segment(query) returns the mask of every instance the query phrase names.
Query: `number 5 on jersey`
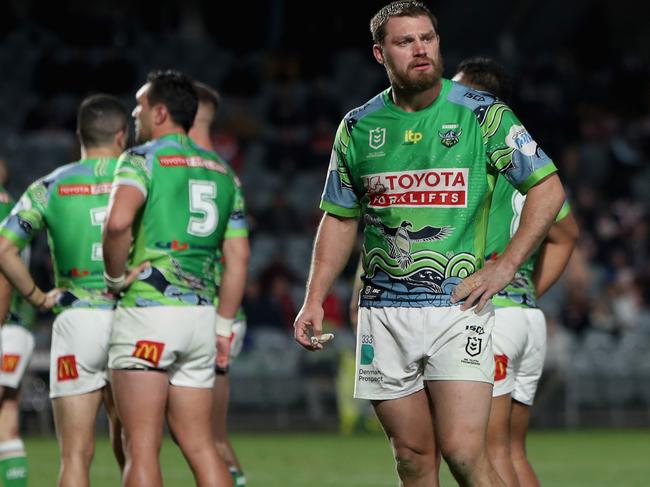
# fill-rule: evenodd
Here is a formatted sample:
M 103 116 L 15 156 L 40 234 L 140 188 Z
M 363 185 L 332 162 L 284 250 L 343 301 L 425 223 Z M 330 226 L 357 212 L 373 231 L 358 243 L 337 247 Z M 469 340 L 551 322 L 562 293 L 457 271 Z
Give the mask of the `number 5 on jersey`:
M 90 208 L 90 215 L 91 225 L 100 227 L 100 235 L 107 216 L 107 207 L 106 206 L 102 207 Z M 102 261 L 103 259 L 102 245 L 101 241 L 99 242 L 93 242 L 91 250 L 91 260 L 96 261 Z
M 187 228 L 188 234 L 201 237 L 206 237 L 214 232 L 218 224 L 218 209 L 215 201 L 217 194 L 217 187 L 215 182 L 202 180 L 189 180 L 189 209 L 191 213 L 199 213 L 201 217 L 190 216 Z

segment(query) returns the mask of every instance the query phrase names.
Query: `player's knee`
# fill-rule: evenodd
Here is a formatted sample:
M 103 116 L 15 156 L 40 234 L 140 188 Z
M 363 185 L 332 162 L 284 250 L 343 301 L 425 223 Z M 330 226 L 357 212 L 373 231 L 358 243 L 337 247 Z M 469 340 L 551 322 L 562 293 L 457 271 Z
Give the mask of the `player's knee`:
M 419 449 L 409 445 L 401 444 L 394 444 L 394 453 L 397 472 L 401 479 L 416 479 L 427 475 L 436 465 L 436 457 L 435 452 L 424 449 Z
M 470 438 L 460 438 L 458 437 L 441 443 L 441 449 L 442 455 L 452 471 L 456 474 L 464 477 L 471 474 L 476 468 L 479 462 L 485 458 L 485 446 L 483 442 L 478 439 L 474 440 Z

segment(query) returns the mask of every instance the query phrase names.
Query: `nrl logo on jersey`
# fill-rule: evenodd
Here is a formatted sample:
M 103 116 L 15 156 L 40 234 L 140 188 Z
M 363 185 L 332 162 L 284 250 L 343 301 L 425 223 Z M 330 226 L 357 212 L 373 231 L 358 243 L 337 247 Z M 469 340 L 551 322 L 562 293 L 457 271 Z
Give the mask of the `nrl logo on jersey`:
M 382 147 L 385 143 L 386 139 L 386 128 L 378 127 L 369 131 L 369 146 L 373 149 L 378 149 Z
M 459 138 L 462 134 L 462 129 L 457 130 L 459 126 L 458 124 L 446 124 L 442 126 L 442 131 L 439 131 L 438 134 L 441 140 L 442 145 L 448 148 L 451 148 L 459 142 Z

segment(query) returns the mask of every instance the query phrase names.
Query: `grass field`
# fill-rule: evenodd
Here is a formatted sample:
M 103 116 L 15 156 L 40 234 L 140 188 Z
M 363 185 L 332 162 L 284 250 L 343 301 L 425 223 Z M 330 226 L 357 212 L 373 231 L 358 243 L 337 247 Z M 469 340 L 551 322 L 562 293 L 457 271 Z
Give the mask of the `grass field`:
M 251 487 L 395 487 L 397 483 L 391 455 L 384 437 L 379 435 L 353 436 L 341 436 L 326 434 L 243 434 L 234 436 L 233 441 L 243 463 Z M 607 431 L 557 432 L 532 432 L 529 443 L 529 453 L 544 487 L 650 487 L 650 430 Z M 26 442 L 30 463 L 30 486 L 37 487 L 55 485 L 58 468 L 56 441 L 50 438 L 29 438 Z M 96 487 L 112 487 L 120 485 L 117 469 L 111 455 L 107 439 L 100 437 L 91 474 L 91 486 Z M 161 456 L 166 486 L 194 486 L 191 474 L 174 444 L 168 440 L 164 445 Z M 443 487 L 456 485 L 444 466 L 441 476 Z

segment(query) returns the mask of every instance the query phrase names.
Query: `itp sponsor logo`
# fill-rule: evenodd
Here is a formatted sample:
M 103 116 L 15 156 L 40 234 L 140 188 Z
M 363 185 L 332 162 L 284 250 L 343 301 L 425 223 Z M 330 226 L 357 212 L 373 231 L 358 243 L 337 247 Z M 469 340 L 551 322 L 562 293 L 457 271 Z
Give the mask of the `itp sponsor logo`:
M 404 135 L 404 139 L 403 144 L 406 145 L 414 145 L 421 141 L 424 135 L 420 132 L 416 132 L 411 130 L 406 130 Z

